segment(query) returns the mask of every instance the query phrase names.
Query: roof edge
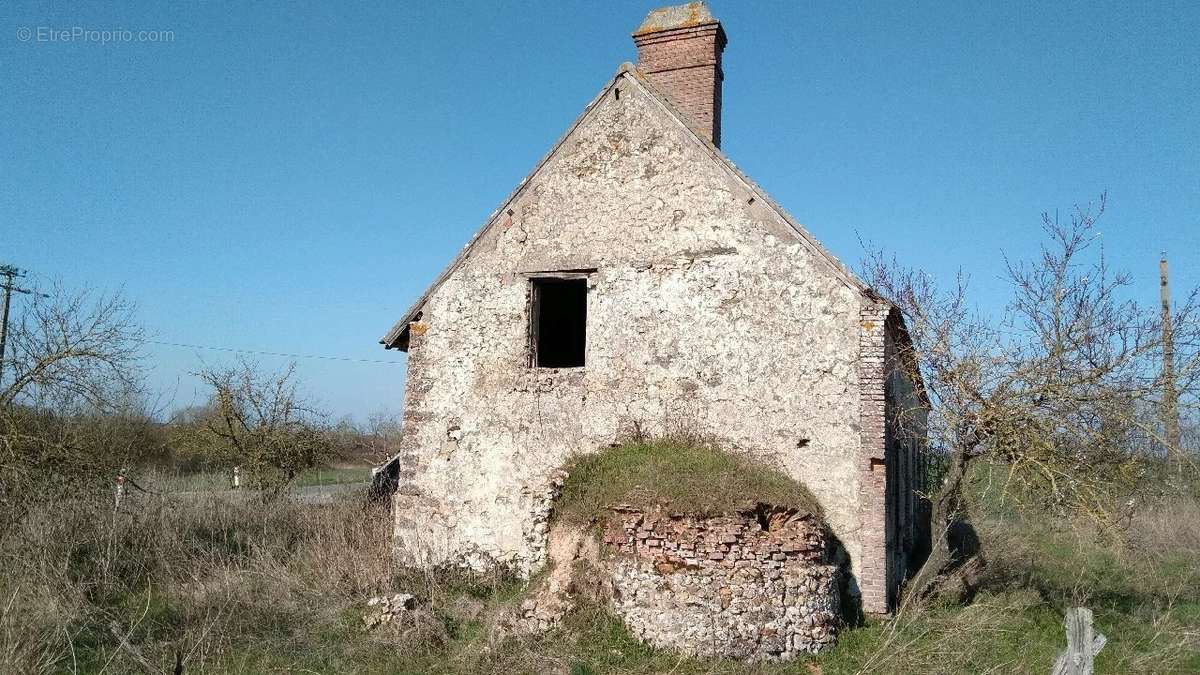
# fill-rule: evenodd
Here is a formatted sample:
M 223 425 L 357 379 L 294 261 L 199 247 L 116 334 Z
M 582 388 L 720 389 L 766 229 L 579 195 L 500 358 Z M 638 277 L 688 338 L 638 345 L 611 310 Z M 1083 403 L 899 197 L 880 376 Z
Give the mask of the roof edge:
M 405 313 L 379 341 L 387 349 L 397 348 L 407 352 L 407 335 L 410 322 L 413 321 L 434 291 L 439 287 L 469 254 L 476 244 L 495 222 L 498 216 L 524 192 L 531 180 L 550 160 L 568 139 L 594 111 L 598 102 L 602 100 L 624 74 L 637 71 L 631 62 L 623 62 L 609 81 L 591 100 L 582 112 L 521 181 L 518 185 L 485 220 L 483 225 Z
M 844 263 L 822 246 L 814 236 L 737 167 L 719 148 L 688 125 L 682 113 L 631 62 L 622 62 L 610 80 L 588 104 L 582 112 L 517 186 L 485 220 L 483 225 L 401 318 L 379 341 L 387 349 L 397 348 L 407 352 L 407 336 L 410 322 L 414 320 L 433 293 L 460 264 L 506 208 L 522 195 L 532 179 L 554 156 L 568 139 L 596 109 L 597 105 L 625 74 L 652 97 L 688 135 L 705 148 L 713 159 L 723 166 L 751 193 L 765 204 L 791 228 L 802 244 L 823 260 L 836 277 L 851 289 L 868 296 L 878 298 L 878 294 L 856 276 Z

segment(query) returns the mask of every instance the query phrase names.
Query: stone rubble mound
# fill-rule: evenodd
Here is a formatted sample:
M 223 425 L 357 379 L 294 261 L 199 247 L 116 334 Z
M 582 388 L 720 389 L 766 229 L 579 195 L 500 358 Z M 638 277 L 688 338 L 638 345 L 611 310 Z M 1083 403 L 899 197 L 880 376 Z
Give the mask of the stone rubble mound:
M 367 614 L 363 617 L 364 629 L 370 630 L 378 626 L 392 622 L 404 613 L 412 611 L 416 608 L 416 597 L 406 593 L 396 593 L 390 596 L 386 595 L 373 597 L 368 600 L 367 605 L 369 609 Z
M 833 647 L 842 622 L 840 602 L 840 567 L 831 561 L 829 532 L 818 517 L 808 513 L 760 504 L 735 513 L 708 515 L 673 513 L 658 509 L 645 511 L 629 506 L 615 506 L 599 540 L 589 531 L 560 526 L 549 534 L 548 556 L 553 567 L 506 624 L 517 632 L 540 633 L 554 627 L 584 597 L 606 604 L 643 642 L 702 658 L 726 657 L 761 662 L 786 661 Z
M 604 544 L 617 554 L 608 559 L 613 591 L 612 607 L 636 635 L 648 643 L 702 657 L 727 657 L 758 661 L 786 661 L 805 653 L 816 653 L 834 645 L 841 621 L 837 567 L 829 562 L 827 535 L 820 521 L 813 515 L 761 505 L 757 509 L 714 517 L 618 509 L 620 517 L 611 522 L 604 536 Z

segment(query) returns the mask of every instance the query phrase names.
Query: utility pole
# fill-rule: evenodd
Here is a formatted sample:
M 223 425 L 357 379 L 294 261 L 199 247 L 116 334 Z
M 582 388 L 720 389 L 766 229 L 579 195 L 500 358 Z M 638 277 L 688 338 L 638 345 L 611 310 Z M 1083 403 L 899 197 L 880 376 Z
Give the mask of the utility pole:
M 1178 393 L 1176 389 L 1174 366 L 1174 344 L 1173 327 L 1171 319 L 1168 273 L 1168 263 L 1164 252 L 1160 260 L 1160 295 L 1162 307 L 1163 355 L 1162 375 L 1163 379 L 1163 390 L 1162 413 L 1164 425 L 1165 440 L 1169 453 L 1174 453 L 1182 468 L 1180 425 L 1178 405 Z
M 33 294 L 32 290 L 19 287 L 15 285 L 16 279 L 26 276 L 26 272 L 11 265 L 0 265 L 0 277 L 5 277 L 2 287 L 4 291 L 2 315 L 0 319 L 0 384 L 2 384 L 6 350 L 7 333 L 10 310 L 11 296 L 13 292 L 28 294 Z

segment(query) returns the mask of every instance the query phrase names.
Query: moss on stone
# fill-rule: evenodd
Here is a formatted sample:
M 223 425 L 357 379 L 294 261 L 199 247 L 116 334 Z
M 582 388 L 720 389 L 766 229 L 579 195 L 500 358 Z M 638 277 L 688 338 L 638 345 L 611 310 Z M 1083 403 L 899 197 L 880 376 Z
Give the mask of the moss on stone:
M 803 484 L 745 454 L 728 452 L 705 442 L 667 440 L 631 442 L 593 454 L 576 456 L 565 467 L 569 474 L 555 507 L 554 518 L 571 524 L 584 524 L 603 520 L 613 513 L 613 507 L 625 505 L 642 511 L 660 507 L 668 511 L 704 516 L 745 511 L 763 503 L 822 516 L 819 503 Z

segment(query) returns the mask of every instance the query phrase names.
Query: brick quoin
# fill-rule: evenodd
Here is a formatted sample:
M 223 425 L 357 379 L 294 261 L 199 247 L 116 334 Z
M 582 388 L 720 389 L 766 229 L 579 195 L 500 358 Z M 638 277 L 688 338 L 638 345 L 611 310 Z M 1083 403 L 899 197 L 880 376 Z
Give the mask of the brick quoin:
M 423 462 L 421 458 L 421 449 L 416 443 L 417 435 L 411 432 L 428 421 L 430 416 L 427 403 L 428 394 L 434 388 L 434 382 L 423 374 L 427 371 L 425 364 L 429 357 L 425 343 L 428 324 L 414 320 L 410 325 L 410 334 L 408 348 L 408 381 L 405 389 L 404 428 L 410 431 L 401 437 L 399 452 L 396 458 L 398 463 L 397 488 L 394 498 L 394 511 L 397 515 L 394 532 L 397 556 L 407 564 L 419 564 L 419 547 L 415 517 L 420 502 L 421 492 L 417 486 L 420 475 L 427 466 L 427 459 Z
M 723 75 L 721 59 L 727 39 L 720 22 L 714 19 L 702 3 L 654 11 L 632 36 L 638 51 L 638 68 L 651 82 L 682 114 L 697 133 L 719 147 L 721 134 L 721 104 Z M 671 16 L 655 16 L 662 11 L 679 12 Z
M 866 302 L 861 310 L 859 370 L 862 480 L 860 486 L 861 526 L 860 534 L 862 547 L 857 576 L 864 613 L 885 614 L 890 610 L 892 576 L 887 568 L 890 557 L 887 550 L 886 513 L 887 476 L 886 465 L 886 404 L 885 327 L 890 307 L 884 302 Z

